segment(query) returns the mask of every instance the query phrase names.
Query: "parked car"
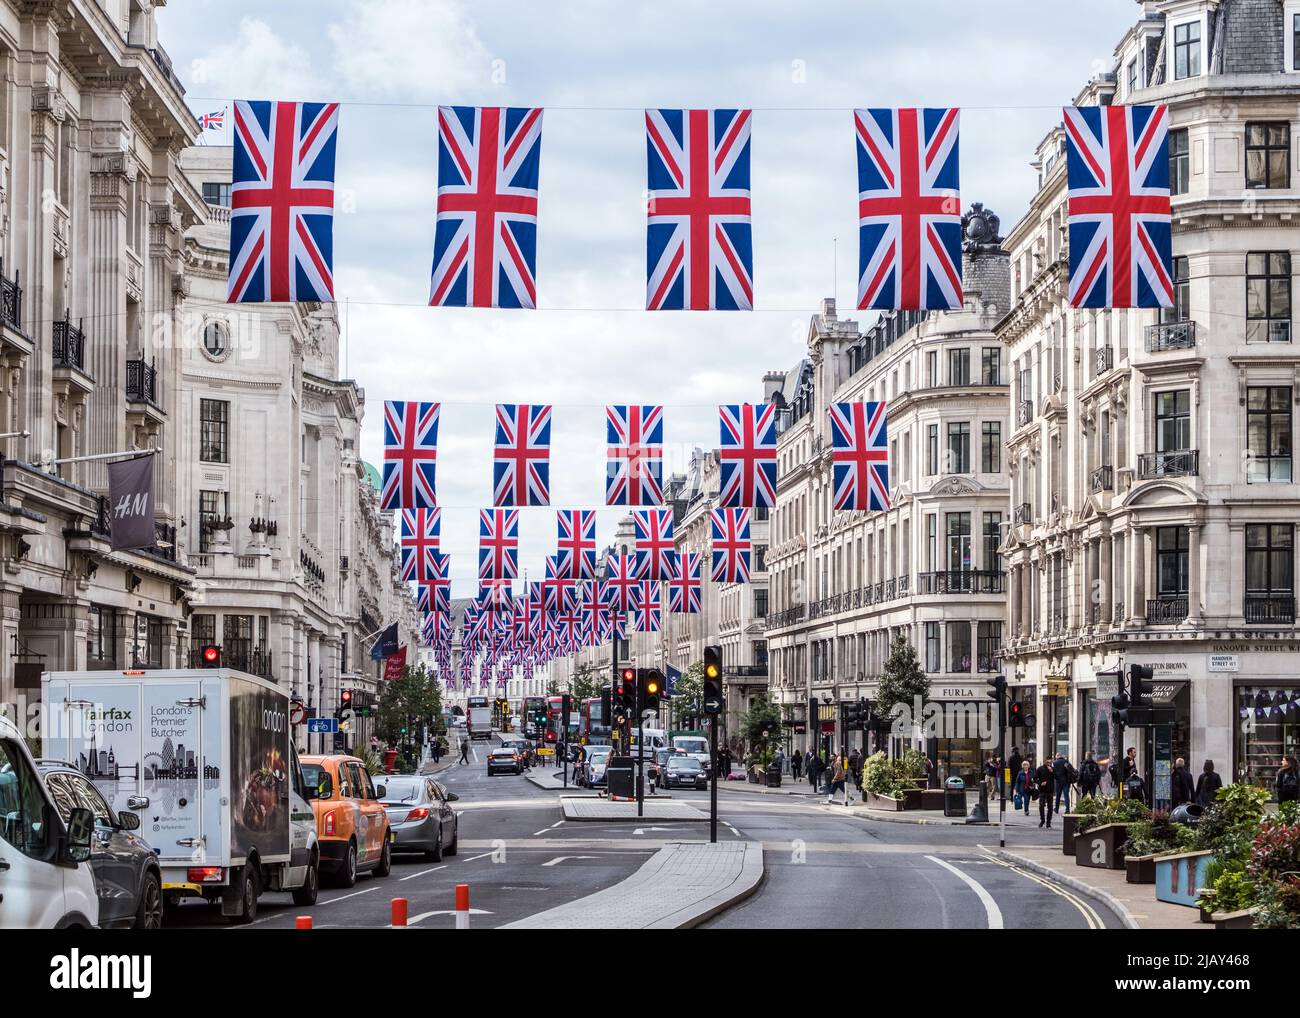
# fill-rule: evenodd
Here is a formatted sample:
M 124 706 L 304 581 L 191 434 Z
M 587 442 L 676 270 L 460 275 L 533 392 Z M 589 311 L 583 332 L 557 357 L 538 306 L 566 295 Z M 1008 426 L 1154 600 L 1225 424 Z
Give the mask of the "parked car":
M 387 812 L 376 793 L 372 780 L 363 762 L 357 758 L 344 755 L 302 756 L 301 765 L 308 790 L 313 791 L 312 806 L 316 819 L 321 868 L 341 887 L 353 887 L 360 872 L 371 871 L 377 877 L 387 877 L 391 870 L 391 833 Z
M 133 796 L 127 800 L 133 811 L 116 812 L 91 781 L 68 762 L 41 759 L 36 761 L 37 768 L 62 820 L 67 825 L 75 808 L 82 807 L 90 810 L 95 820 L 89 863 L 99 901 L 99 927 L 106 928 L 158 929 L 162 927 L 163 907 L 161 874 L 157 854 L 138 833 L 141 823 L 137 810 L 147 809 L 151 803 L 149 797 Z
M 99 922 L 100 903 L 90 862 L 95 816 L 83 806 L 74 806 L 65 822 L 59 814 L 39 774 L 18 728 L 0 713 L 0 928 L 91 929 Z
M 612 750 L 608 747 L 588 747 L 585 760 L 582 766 L 581 777 L 581 784 L 589 788 L 603 787 L 606 783 L 606 770 Z
M 458 849 L 458 818 L 450 803 L 458 800 L 456 793 L 450 792 L 431 778 L 415 775 L 381 776 L 375 783 L 376 792 L 386 811 L 393 835 L 392 848 L 394 852 L 419 851 L 432 861 L 441 861 L 444 854 L 455 855 Z
M 489 776 L 497 773 L 506 772 L 517 774 L 522 774 L 524 767 L 520 749 L 512 743 L 491 749 L 487 755 L 487 772 Z
M 676 787 L 686 787 L 700 789 L 708 789 L 708 776 L 699 760 L 692 756 L 681 754 L 675 754 L 667 760 L 664 769 L 664 788 L 669 789 Z

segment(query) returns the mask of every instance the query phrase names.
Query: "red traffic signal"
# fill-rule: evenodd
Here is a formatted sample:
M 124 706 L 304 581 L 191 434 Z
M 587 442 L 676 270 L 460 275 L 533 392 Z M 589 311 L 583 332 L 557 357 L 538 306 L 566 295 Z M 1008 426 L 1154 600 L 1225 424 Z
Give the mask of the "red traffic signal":
M 352 690 L 343 690 L 340 695 L 340 698 L 343 705 L 350 705 L 353 698 L 353 694 Z
M 221 666 L 221 647 L 214 645 L 204 645 L 200 651 L 200 657 L 203 668 L 215 668 Z

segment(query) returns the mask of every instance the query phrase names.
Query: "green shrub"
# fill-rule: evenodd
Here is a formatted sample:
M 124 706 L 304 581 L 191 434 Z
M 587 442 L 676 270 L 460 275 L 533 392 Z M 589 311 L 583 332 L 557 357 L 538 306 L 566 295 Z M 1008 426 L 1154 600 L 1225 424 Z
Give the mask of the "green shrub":
M 1207 887 L 1198 900 L 1198 905 L 1210 912 L 1232 912 L 1251 907 L 1258 897 L 1258 888 L 1241 863 L 1235 860 L 1225 863 L 1215 860 L 1207 869 L 1206 877 Z
M 1197 850 L 1209 850 L 1222 860 L 1239 860 L 1244 864 L 1248 857 L 1255 838 L 1261 831 L 1268 795 L 1266 790 L 1243 784 L 1232 784 L 1219 789 L 1214 802 L 1204 812 L 1197 827 L 1193 847 Z
M 1192 829 L 1185 825 L 1172 822 L 1167 811 L 1154 811 L 1149 818 L 1130 822 L 1127 831 L 1126 855 L 1139 856 L 1160 854 L 1180 851 L 1190 845 L 1194 836 Z
M 1128 824 L 1138 821 L 1146 820 L 1150 815 L 1150 811 L 1141 800 L 1128 798 L 1122 799 L 1100 799 L 1100 808 L 1095 812 L 1082 815 L 1076 822 L 1076 833 L 1084 833 L 1092 828 L 1114 823 Z

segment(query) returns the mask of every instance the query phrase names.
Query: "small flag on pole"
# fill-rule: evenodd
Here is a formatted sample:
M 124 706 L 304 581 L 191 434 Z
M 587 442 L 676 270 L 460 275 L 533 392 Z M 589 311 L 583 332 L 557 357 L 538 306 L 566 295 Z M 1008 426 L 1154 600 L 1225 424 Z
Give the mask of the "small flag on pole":
M 204 114 L 197 118 L 199 125 L 202 130 L 221 130 L 224 126 L 225 109 L 220 111 Z

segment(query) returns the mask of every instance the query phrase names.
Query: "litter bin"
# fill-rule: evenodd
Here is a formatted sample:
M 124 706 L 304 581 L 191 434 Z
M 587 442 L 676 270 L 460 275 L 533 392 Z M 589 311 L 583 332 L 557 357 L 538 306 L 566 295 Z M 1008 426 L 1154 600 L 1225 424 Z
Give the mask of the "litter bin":
M 965 817 L 966 813 L 965 781 L 959 776 L 952 776 L 945 781 L 944 812 L 945 817 Z
M 768 787 L 780 787 L 782 776 L 779 764 L 772 763 L 767 766 L 766 777 Z

